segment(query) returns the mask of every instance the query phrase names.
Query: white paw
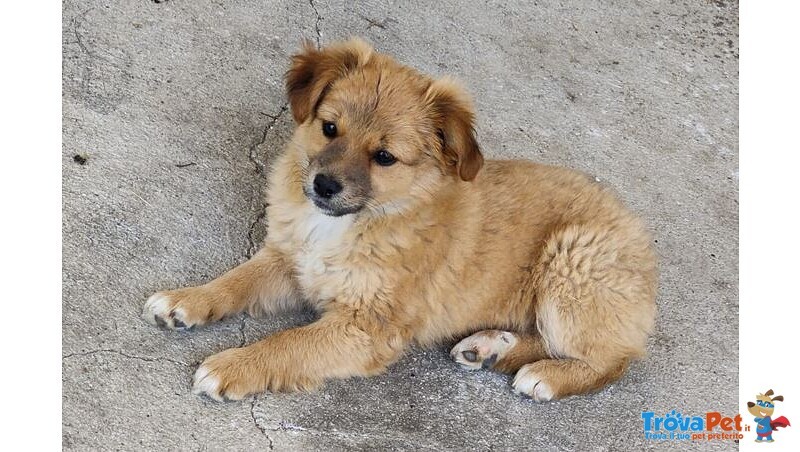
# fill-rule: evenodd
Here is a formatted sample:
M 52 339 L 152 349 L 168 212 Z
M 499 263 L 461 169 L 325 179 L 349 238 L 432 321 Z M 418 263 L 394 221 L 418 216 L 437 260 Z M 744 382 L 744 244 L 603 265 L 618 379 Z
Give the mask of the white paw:
M 198 395 L 204 394 L 217 401 L 224 401 L 224 399 L 220 393 L 220 380 L 216 377 L 212 375 L 210 369 L 204 365 L 201 365 L 194 374 L 192 393 Z
M 454 346 L 450 353 L 452 358 L 463 367 L 469 370 L 473 370 L 490 368 L 494 363 L 503 358 L 507 352 L 515 346 L 517 342 L 516 336 L 512 333 L 504 331 L 494 330 L 485 330 L 476 333 L 464 339 Z
M 171 308 L 174 304 L 166 293 L 160 292 L 151 296 L 144 305 L 142 316 L 150 324 L 175 330 L 185 330 L 190 328 L 194 325 L 187 325 L 185 313 L 182 308 Z
M 524 394 L 530 396 L 535 402 L 546 402 L 552 400 L 554 395 L 553 391 L 550 386 L 537 372 L 532 369 L 533 363 L 522 367 L 517 373 L 513 381 L 512 386 L 516 394 Z

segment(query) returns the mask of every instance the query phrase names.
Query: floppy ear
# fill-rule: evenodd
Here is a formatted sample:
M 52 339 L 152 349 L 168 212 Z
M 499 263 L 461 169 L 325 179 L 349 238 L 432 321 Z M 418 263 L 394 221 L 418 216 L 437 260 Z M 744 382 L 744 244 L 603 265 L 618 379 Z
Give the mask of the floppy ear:
M 471 101 L 465 90 L 455 80 L 444 78 L 432 82 L 427 91 L 426 96 L 434 123 L 438 130 L 442 143 L 442 160 L 445 166 L 452 169 L 463 181 L 470 181 L 474 179 L 483 164 L 483 158 L 476 139 L 474 127 L 474 114 Z
M 334 44 L 320 50 L 316 49 L 311 41 L 304 39 L 302 51 L 292 57 L 291 65 L 285 76 L 287 93 L 293 116 L 298 125 L 304 122 L 309 118 L 313 116 L 325 93 L 332 83 L 354 69 L 365 64 L 369 59 L 373 51 L 367 43 L 359 39 L 355 38 L 347 41 Z
M 770 396 L 774 393 L 772 389 L 770 389 L 765 393 L 764 394 L 764 395 L 769 396 Z
M 784 399 L 782 395 L 779 395 L 771 398 L 773 399 L 771 400 L 776 401 L 784 401 Z

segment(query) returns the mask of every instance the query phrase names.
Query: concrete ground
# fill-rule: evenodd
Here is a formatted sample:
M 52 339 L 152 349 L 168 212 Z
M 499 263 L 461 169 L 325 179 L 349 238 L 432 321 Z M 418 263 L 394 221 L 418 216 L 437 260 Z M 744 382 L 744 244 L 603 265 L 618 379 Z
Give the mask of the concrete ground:
M 681 444 L 644 440 L 640 412 L 738 413 L 738 2 L 725 0 L 540 0 L 533 2 L 384 2 L 265 1 L 179 0 L 158 1 L 66 0 L 63 4 L 63 448 L 70 450 L 610 450 L 671 449 Z M 480 144 L 488 158 L 524 158 L 581 169 L 616 188 L 630 207 L 645 218 L 655 235 L 661 270 L 658 323 L 645 360 L 636 363 L 622 380 L 596 394 L 542 405 L 512 394 L 507 376 L 487 372 L 467 373 L 449 360 L 447 344 L 432 350 L 414 350 L 381 377 L 332 382 L 313 394 L 260 395 L 243 402 L 216 403 L 190 394 L 191 375 L 198 362 L 212 353 L 258 340 L 268 333 L 309 321 L 308 312 L 257 319 L 241 316 L 191 333 L 162 332 L 139 318 L 143 302 L 153 291 L 204 282 L 248 258 L 264 235 L 263 202 L 264 172 L 293 129 L 281 82 L 289 58 L 304 36 L 323 44 L 356 34 L 426 73 L 460 77 L 475 96 Z M 693 448 L 728 449 L 731 443 L 698 443 Z

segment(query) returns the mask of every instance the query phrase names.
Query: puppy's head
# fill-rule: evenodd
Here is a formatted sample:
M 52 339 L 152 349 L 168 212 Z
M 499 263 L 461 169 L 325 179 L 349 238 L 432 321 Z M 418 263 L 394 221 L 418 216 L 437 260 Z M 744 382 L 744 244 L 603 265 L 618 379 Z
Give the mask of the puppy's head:
M 286 78 L 286 86 L 293 116 L 298 125 L 292 143 L 306 159 L 302 182 L 304 194 L 327 215 L 339 216 L 366 210 L 377 213 L 405 210 L 434 197 L 443 186 L 474 179 L 484 162 L 474 134 L 474 115 L 469 97 L 459 85 L 450 79 L 434 80 L 396 62 L 387 56 L 377 53 L 365 42 L 355 39 L 318 50 L 307 42 L 302 52 L 294 56 Z

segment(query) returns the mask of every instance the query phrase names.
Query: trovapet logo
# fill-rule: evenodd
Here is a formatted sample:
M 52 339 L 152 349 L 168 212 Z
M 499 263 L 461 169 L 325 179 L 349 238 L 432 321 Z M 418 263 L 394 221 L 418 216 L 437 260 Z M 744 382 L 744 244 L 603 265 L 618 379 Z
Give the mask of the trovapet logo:
M 701 416 L 686 416 L 676 410 L 673 410 L 662 417 L 653 412 L 642 412 L 643 430 L 646 439 L 657 440 L 701 441 L 718 440 L 739 440 L 744 438 L 743 431 L 750 431 L 750 425 L 742 425 L 742 417 L 738 414 L 732 417 L 725 416 L 718 412 L 708 412 Z
M 744 439 L 746 433 L 749 437 L 753 431 L 757 443 L 774 443 L 773 435 L 777 430 L 792 426 L 785 416 L 773 417 L 777 402 L 784 402 L 784 397 L 780 395 L 775 395 L 771 389 L 763 393 L 757 394 L 754 402 L 747 402 L 747 408 L 755 423 L 755 432 L 748 424 L 743 424 L 741 415 L 725 416 L 718 412 L 708 412 L 702 415 L 685 415 L 677 410 L 673 410 L 663 415 L 659 415 L 651 411 L 642 412 L 643 434 L 646 439 L 658 441 L 738 441 Z

